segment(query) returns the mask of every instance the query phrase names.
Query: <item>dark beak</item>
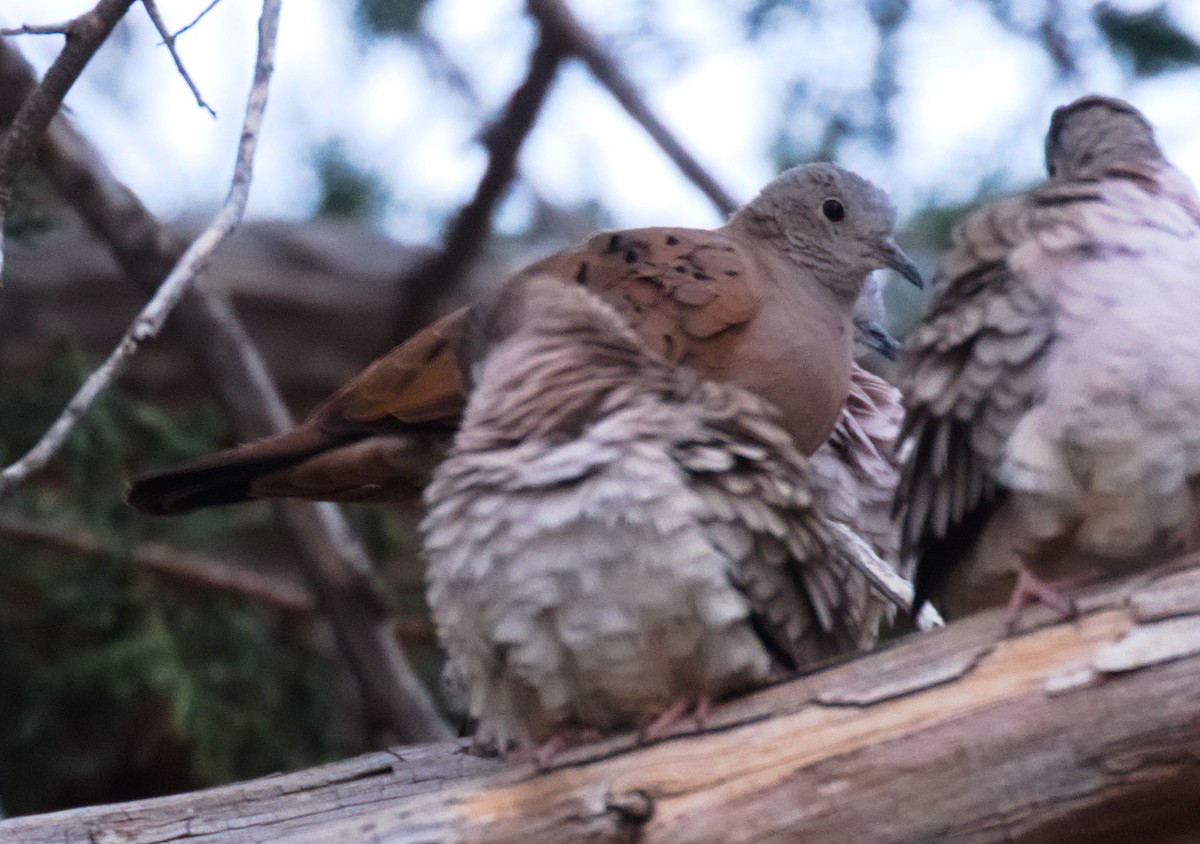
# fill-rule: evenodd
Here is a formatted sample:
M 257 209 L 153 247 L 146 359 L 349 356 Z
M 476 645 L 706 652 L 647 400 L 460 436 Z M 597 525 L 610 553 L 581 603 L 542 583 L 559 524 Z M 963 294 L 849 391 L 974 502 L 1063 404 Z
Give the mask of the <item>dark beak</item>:
M 890 334 L 883 326 L 876 322 L 868 320 L 856 318 L 854 322 L 857 341 L 877 352 L 890 361 L 896 360 L 900 347 L 899 341 Z
M 924 282 L 919 270 L 912 260 L 907 256 L 893 240 L 889 239 L 884 242 L 880 254 L 882 265 L 894 270 L 919 289 L 924 289 Z

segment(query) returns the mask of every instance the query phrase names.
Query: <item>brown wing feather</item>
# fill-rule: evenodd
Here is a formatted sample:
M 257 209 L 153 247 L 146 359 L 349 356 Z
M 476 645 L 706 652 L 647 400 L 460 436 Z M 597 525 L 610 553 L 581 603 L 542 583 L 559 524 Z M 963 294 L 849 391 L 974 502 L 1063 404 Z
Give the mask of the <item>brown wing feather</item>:
M 675 362 L 684 361 L 696 354 L 703 342 L 732 327 L 749 322 L 757 308 L 757 302 L 745 280 L 748 263 L 734 242 L 717 231 L 662 227 L 601 232 L 576 247 L 552 255 L 526 268 L 525 273 L 547 274 L 582 284 L 608 302 L 622 315 L 649 346 Z
M 466 400 L 459 374 L 458 357 L 467 312 L 465 308 L 443 317 L 368 366 L 316 409 L 313 414 L 322 428 L 336 429 L 346 424 L 355 429 L 360 425 L 389 420 L 412 424 L 434 422 L 456 424 Z
M 901 384 L 907 407 L 902 437 L 911 445 L 902 472 L 900 499 L 907 507 L 903 520 L 904 554 L 915 550 L 918 556 L 916 591 L 918 603 L 928 598 L 960 556 L 963 529 L 970 531 L 995 492 L 994 474 L 1009 435 L 1036 397 L 1046 351 L 1054 335 L 1053 309 L 1008 266 L 1011 253 L 1028 235 L 1030 199 L 1022 198 L 998 202 L 969 217 L 956 232 L 955 243 L 939 268 L 939 290 L 925 319 L 907 338 L 901 361 Z
M 128 499 L 137 508 L 150 513 L 169 513 L 263 497 L 291 497 L 337 501 L 407 499 L 418 495 L 457 427 L 465 401 L 458 360 L 468 310 L 461 309 L 432 324 L 367 367 L 318 407 L 293 431 L 240 446 L 169 471 L 133 480 Z M 521 272 L 550 275 L 587 286 L 618 309 L 650 346 L 679 362 L 702 354 L 702 342 L 751 319 L 757 305 L 744 280 L 747 263 L 733 242 L 722 234 L 704 230 L 654 228 L 600 233 L 579 245 L 541 260 Z
M 710 395 L 722 395 L 726 406 L 707 420 L 708 438 L 690 438 L 671 447 L 672 457 L 689 476 L 689 485 L 709 506 L 704 518 L 712 541 L 730 557 L 732 583 L 745 595 L 753 611 L 752 625 L 768 651 L 785 666 L 796 667 L 865 646 L 876 640 L 881 615 L 869 587 L 850 561 L 855 552 L 844 546 L 815 495 L 807 461 L 778 423 L 774 409 L 748 396 L 731 395 L 710 385 Z
M 133 479 L 127 498 L 135 508 L 153 514 L 169 514 L 264 497 L 290 497 L 317 500 L 352 501 L 415 498 L 447 448 L 451 432 L 457 425 L 464 399 L 456 361 L 466 310 L 460 310 L 433 324 L 370 365 L 317 408 L 298 428 L 221 452 L 168 471 Z

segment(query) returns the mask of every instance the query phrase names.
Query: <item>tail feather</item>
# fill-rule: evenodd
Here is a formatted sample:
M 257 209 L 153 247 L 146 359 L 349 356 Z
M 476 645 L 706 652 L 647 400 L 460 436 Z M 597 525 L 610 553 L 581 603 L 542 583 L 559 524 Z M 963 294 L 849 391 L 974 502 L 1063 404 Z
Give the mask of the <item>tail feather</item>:
M 127 495 L 128 502 L 137 509 L 152 516 L 185 513 L 199 508 L 244 502 L 252 499 L 251 485 L 258 478 L 293 466 L 332 446 L 327 438 L 318 432 L 301 428 L 221 452 L 167 471 L 140 476 L 131 480 Z

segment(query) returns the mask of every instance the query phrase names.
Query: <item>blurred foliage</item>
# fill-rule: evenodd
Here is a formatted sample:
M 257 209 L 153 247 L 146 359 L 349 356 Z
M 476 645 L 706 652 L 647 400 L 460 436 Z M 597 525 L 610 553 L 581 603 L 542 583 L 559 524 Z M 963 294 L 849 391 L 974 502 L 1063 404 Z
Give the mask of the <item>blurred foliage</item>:
M 784 18 L 789 15 L 805 15 L 811 13 L 811 4 L 806 0 L 754 0 L 744 14 L 743 19 L 746 35 L 753 40 L 759 38 L 766 32 L 779 26 Z
M 141 465 L 177 460 L 214 446 L 223 426 L 212 407 L 168 415 L 117 390 L 104 397 L 75 433 L 47 479 L 22 489 L 5 509 L 66 528 L 84 525 L 102 539 L 107 551 L 91 560 L 22 547 L 0 547 L 0 800 L 8 812 L 31 812 L 217 784 L 336 758 L 351 749 L 336 716 L 341 705 L 328 679 L 329 669 L 303 637 L 229 598 L 180 593 L 131 568 L 128 552 L 145 531 L 144 520 L 123 503 L 122 494 L 133 454 Z M 23 452 L 46 427 L 86 372 L 84 357 L 64 343 L 45 372 L 24 384 L 1 384 L 0 452 L 6 462 Z M 210 548 L 232 542 L 229 520 L 207 513 L 159 524 L 166 535 L 204 536 Z
M 50 230 L 55 222 L 55 216 L 45 199 L 51 189 L 45 178 L 36 167 L 26 166 L 20 169 L 14 182 L 11 210 L 4 220 L 4 237 L 17 240 L 36 236 Z
M 358 0 L 356 8 L 356 16 L 363 27 L 375 35 L 404 35 L 413 33 L 418 29 L 421 13 L 431 0 Z
M 369 221 L 378 217 L 389 199 L 384 180 L 376 174 L 357 166 L 349 159 L 343 146 L 338 141 L 331 141 L 320 147 L 314 155 L 320 186 L 320 194 L 315 214 L 320 217 Z
M 1173 70 L 1200 65 L 1200 45 L 1183 31 L 1172 21 L 1165 4 L 1140 12 L 1126 12 L 1108 3 L 1101 3 L 1093 10 L 1096 25 L 1114 52 L 1125 57 L 1131 64 L 1133 72 L 1139 76 L 1150 76 Z

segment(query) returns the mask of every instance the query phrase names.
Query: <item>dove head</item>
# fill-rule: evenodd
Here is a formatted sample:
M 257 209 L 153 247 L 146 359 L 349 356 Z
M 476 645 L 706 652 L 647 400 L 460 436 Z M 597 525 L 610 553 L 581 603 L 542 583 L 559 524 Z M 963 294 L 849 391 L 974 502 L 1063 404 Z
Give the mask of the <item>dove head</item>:
M 728 227 L 774 243 L 792 261 L 806 269 L 842 299 L 851 302 L 858 297 L 871 271 L 890 267 L 919 288 L 923 285 L 919 270 L 894 241 L 895 209 L 885 192 L 857 174 L 831 163 L 812 163 L 786 170 L 730 218 Z
M 1155 140 L 1153 127 L 1141 112 L 1123 100 L 1091 94 L 1056 109 L 1053 114 L 1045 145 L 1047 172 L 1052 179 L 1076 178 L 1105 168 L 1119 162 L 1163 161 L 1163 155 Z

